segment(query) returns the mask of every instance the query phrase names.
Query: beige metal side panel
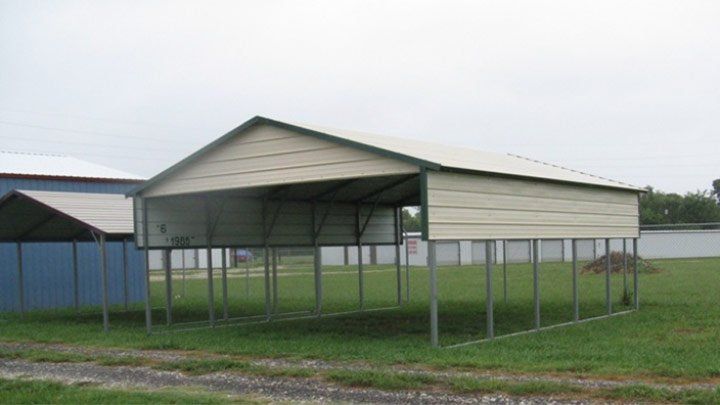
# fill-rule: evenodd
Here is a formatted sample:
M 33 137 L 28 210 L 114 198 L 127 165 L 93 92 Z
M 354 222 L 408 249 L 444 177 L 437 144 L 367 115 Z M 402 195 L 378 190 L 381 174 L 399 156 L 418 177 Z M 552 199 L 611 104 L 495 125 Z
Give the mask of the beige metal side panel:
M 148 197 L 268 185 L 286 184 L 346 178 L 363 177 L 409 173 L 417 172 L 419 167 L 390 158 L 283 129 L 265 125 L 261 125 L 252 128 L 221 146 L 207 153 L 166 179 L 145 191 L 143 195 Z
M 429 222 L 428 227 L 429 240 L 471 239 L 578 238 L 638 237 L 638 201 L 636 192 L 598 188 L 575 185 L 467 174 L 440 172 L 427 172 Z

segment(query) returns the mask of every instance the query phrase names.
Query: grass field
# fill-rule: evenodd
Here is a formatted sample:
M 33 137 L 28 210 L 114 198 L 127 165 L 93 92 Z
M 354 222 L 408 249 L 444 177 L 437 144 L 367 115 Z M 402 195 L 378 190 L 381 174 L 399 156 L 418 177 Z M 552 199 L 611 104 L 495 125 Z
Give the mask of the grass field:
M 0 315 L 0 341 L 64 342 L 83 345 L 198 350 L 254 356 L 274 356 L 364 361 L 381 364 L 421 364 L 437 367 L 460 367 L 503 370 L 513 372 L 565 372 L 610 376 L 640 376 L 703 379 L 720 377 L 720 296 L 720 259 L 654 261 L 664 272 L 640 275 L 641 311 L 632 314 L 456 349 L 433 349 L 428 344 L 428 271 L 424 268 L 411 269 L 411 302 L 399 309 L 320 319 L 309 319 L 145 335 L 143 307 L 136 306 L 126 314 L 117 307 L 111 315 L 112 333 L 102 334 L 99 314 L 85 314 L 78 318 L 70 311 L 34 312 L 21 321 L 13 314 Z M 440 320 L 441 342 L 445 345 L 484 337 L 484 267 L 463 267 L 440 267 L 439 272 Z M 503 301 L 501 268 L 494 269 L 497 335 L 531 328 L 533 320 L 532 291 L 532 271 L 528 264 L 508 265 L 508 301 Z M 545 263 L 541 269 L 542 326 L 569 321 L 572 316 L 570 263 Z M 326 266 L 324 270 L 324 312 L 357 310 L 357 273 L 351 268 Z M 311 310 L 314 305 L 312 273 L 309 268 L 295 268 L 290 272 L 281 269 L 278 286 L 280 311 Z M 177 275 L 174 285 L 175 305 L 173 316 L 176 321 L 207 321 L 207 289 L 204 279 L 188 277 L 183 291 L 182 282 Z M 263 279 L 257 275 L 250 278 L 250 295 L 246 296 L 245 278 L 242 271 L 229 278 L 230 317 L 264 314 Z M 366 308 L 375 308 L 394 305 L 395 299 L 395 270 L 387 266 L 367 266 Z M 604 275 L 581 275 L 580 280 L 581 317 L 585 318 L 604 314 Z M 164 282 L 156 281 L 152 286 L 155 323 L 164 325 Z M 614 311 L 621 311 L 622 275 L 613 275 L 612 281 Z M 215 292 L 217 316 L 221 317 L 221 287 L 216 277 Z
M 40 404 L 44 403 L 63 404 L 81 404 L 85 403 L 120 404 L 225 404 L 233 403 L 252 404 L 265 403 L 246 398 L 230 398 L 226 395 L 202 393 L 189 391 L 185 392 L 175 389 L 171 391 L 153 391 L 106 389 L 95 387 L 91 385 L 67 385 L 54 382 L 40 381 L 6 380 L 0 378 L 0 403 L 9 404 Z

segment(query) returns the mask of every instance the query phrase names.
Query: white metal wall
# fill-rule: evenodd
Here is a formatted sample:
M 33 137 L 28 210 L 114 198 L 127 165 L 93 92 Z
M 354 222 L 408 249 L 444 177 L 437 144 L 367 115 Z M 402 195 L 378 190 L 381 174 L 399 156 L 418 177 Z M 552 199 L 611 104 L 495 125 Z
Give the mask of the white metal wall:
M 147 190 L 143 191 L 144 196 L 150 197 L 209 191 L 225 190 L 274 184 L 274 185 L 336 179 L 410 173 L 418 173 L 418 167 L 404 162 L 288 130 L 266 125 L 259 125 L 249 129 L 203 155 L 193 162 Z
M 638 192 L 539 181 L 524 180 L 478 175 L 428 171 L 427 176 L 428 236 L 430 240 L 505 239 L 538 239 L 604 237 L 636 237 L 638 233 Z

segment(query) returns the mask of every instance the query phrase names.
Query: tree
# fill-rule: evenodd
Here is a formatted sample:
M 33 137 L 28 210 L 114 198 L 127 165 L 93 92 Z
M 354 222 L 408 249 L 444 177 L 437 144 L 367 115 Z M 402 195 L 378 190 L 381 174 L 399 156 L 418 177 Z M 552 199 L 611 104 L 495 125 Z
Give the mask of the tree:
M 715 179 L 712 184 L 713 189 L 713 193 L 712 194 L 715 198 L 718 205 L 720 205 L 720 179 Z
M 712 193 L 705 191 L 699 191 L 692 193 L 688 193 L 683 196 L 675 193 L 666 193 L 654 190 L 652 187 L 648 187 L 648 192 L 640 199 L 640 220 L 641 224 L 663 224 L 686 223 L 715 222 L 720 222 L 720 207 Z
M 404 231 L 409 232 L 417 232 L 421 231 L 421 221 L 420 217 L 421 213 L 420 210 L 414 210 L 416 213 L 412 213 L 409 209 L 405 208 L 402 210 Z

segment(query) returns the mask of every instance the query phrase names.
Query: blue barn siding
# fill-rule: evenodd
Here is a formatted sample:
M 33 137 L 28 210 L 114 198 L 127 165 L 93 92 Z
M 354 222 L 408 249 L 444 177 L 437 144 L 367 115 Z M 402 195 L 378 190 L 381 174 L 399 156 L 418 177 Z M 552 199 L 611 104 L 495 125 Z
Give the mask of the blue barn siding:
M 71 243 L 23 243 L 25 305 L 27 310 L 38 309 L 66 308 L 74 305 Z M 112 183 L 0 178 L 0 196 L 14 189 L 109 193 L 125 193 L 136 185 L 125 183 Z M 97 244 L 89 243 L 78 243 L 78 265 L 80 300 L 80 305 L 100 305 L 102 301 L 102 294 Z M 0 312 L 19 311 L 16 248 L 15 243 L 0 243 Z M 143 301 L 144 296 L 144 252 L 136 250 L 133 242 L 129 240 L 127 249 L 128 265 L 128 294 L 130 303 Z M 108 242 L 108 265 L 110 300 L 112 304 L 124 304 L 124 292 L 121 242 Z

